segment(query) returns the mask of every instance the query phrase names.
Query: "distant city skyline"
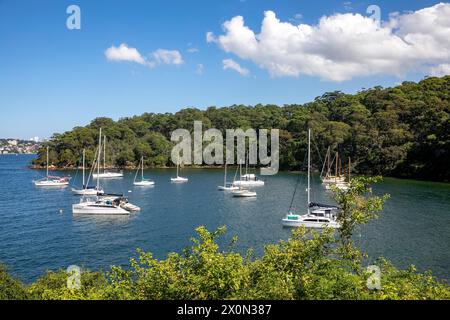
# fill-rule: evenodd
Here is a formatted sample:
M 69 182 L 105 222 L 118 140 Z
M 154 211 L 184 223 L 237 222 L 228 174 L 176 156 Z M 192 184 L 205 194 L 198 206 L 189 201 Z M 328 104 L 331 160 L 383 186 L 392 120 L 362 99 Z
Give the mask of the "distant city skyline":
M 50 1 L 39 2 L 5 0 L 0 2 L 0 38 L 3 48 L 0 52 L 0 137 L 19 139 L 38 137 L 45 139 L 78 126 L 84 126 L 97 117 L 120 118 L 150 112 L 159 113 L 176 112 L 186 107 L 205 109 L 210 106 L 229 106 L 235 104 L 300 104 L 310 101 L 326 92 L 338 90 L 349 93 L 376 86 L 392 87 L 404 81 L 419 81 L 429 75 L 442 76 L 450 73 L 450 28 L 447 22 L 450 15 L 450 3 L 429 0 L 409 1 L 337 1 L 316 2 L 255 0 L 205 1 L 147 1 Z M 80 29 L 70 29 L 72 11 L 66 9 L 74 3 L 80 8 Z

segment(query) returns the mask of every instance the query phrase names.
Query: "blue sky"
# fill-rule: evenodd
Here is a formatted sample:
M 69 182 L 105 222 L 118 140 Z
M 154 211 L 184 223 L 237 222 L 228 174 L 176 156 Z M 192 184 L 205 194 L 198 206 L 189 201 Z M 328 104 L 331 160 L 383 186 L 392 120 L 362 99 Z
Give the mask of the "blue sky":
M 146 112 L 175 112 L 185 107 L 193 106 L 203 109 L 213 105 L 220 106 L 239 104 L 273 103 L 277 104 L 304 103 L 330 90 L 340 90 L 351 93 L 377 85 L 392 86 L 404 80 L 421 80 L 425 74 L 413 69 L 400 76 L 385 74 L 354 76 L 344 81 L 334 81 L 313 75 L 285 76 L 271 76 L 270 72 L 251 59 L 242 58 L 233 52 L 226 52 L 218 43 L 206 41 L 206 32 L 213 32 L 216 36 L 224 34 L 222 23 L 236 16 L 243 16 L 246 25 L 255 32 L 259 33 L 265 10 L 272 10 L 281 21 L 315 25 L 321 17 L 341 13 L 359 13 L 366 16 L 366 8 L 373 3 L 380 6 L 383 20 L 388 19 L 388 13 L 413 11 L 435 5 L 439 1 L 286 1 L 282 0 L 176 1 L 49 1 L 0 0 L 0 137 L 28 138 L 36 136 L 45 138 L 56 132 L 62 132 L 78 125 L 87 125 L 94 117 L 105 116 L 116 119 Z M 105 50 L 123 43 L 138 50 L 143 57 L 151 57 L 151 53 L 158 49 L 177 50 L 182 56 L 183 64 L 160 64 L 152 68 L 137 63 L 110 61 L 105 56 Z M 81 30 L 67 30 L 66 25 L 66 7 L 76 3 L 81 9 Z M 223 70 L 223 59 L 232 59 L 250 74 L 243 76 L 231 69 Z M 197 73 L 198 64 L 203 65 L 202 74 Z

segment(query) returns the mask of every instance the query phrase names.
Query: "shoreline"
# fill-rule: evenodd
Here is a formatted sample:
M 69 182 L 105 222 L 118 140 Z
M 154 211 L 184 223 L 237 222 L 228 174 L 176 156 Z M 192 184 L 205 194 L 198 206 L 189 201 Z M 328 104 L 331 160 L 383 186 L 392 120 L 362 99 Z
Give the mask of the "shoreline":
M 421 179 L 413 177 L 384 176 L 383 175 L 383 179 L 386 178 L 413 181 L 425 183 L 427 182 L 444 184 L 446 185 L 450 185 L 450 181 L 438 181 Z M 180 167 L 183 169 L 205 170 L 203 169 L 211 170 L 223 170 L 223 166 L 216 166 L 206 165 L 204 166 L 190 166 Z M 56 171 L 71 171 L 82 170 L 82 167 L 63 167 L 49 166 L 49 170 Z M 163 170 L 176 169 L 176 166 L 153 166 L 149 167 L 144 167 L 144 170 L 149 170 L 154 169 Z M 128 170 L 130 171 L 139 169 L 137 166 L 129 166 L 127 167 L 118 168 L 116 167 L 107 167 L 106 170 L 112 170 L 116 169 L 120 171 L 121 170 Z M 301 173 L 306 173 L 306 171 L 292 170 L 281 170 L 280 168 L 279 173 L 290 173 L 294 174 Z M 46 167 L 44 166 L 29 165 L 28 168 L 32 170 L 46 170 Z M 239 166 L 228 166 L 228 168 L 236 169 Z M 352 175 L 373 176 L 375 175 L 354 174 Z M 315 174 L 320 171 L 314 171 Z M 85 169 L 90 169 L 89 167 Z

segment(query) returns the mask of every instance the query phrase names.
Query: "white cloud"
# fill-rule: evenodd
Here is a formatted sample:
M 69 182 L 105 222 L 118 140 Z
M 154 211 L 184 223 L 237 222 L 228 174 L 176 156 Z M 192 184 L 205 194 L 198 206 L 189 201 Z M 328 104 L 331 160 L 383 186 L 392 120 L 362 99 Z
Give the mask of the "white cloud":
M 204 71 L 204 67 L 203 64 L 197 64 L 196 69 L 196 74 L 201 75 L 202 75 Z
M 140 54 L 138 50 L 135 48 L 128 47 L 126 44 L 122 43 L 119 47 L 112 46 L 105 51 L 105 55 L 107 59 L 111 61 L 122 62 L 134 62 L 152 68 L 159 64 L 165 64 L 180 65 L 184 63 L 182 56 L 179 51 L 175 50 L 159 49 L 151 53 L 151 59 L 148 59 Z
M 249 71 L 248 69 L 241 67 L 238 63 L 231 59 L 225 59 L 221 62 L 223 62 L 223 69 L 225 70 L 229 69 L 233 70 L 237 72 L 243 76 L 248 76 L 250 72 Z
M 105 55 L 108 60 L 113 61 L 122 61 L 135 62 L 143 65 L 146 64 L 146 61 L 142 56 L 137 49 L 128 47 L 126 44 L 122 43 L 119 47 L 112 46 L 105 51 Z
M 200 51 L 198 50 L 200 49 L 196 48 L 191 47 L 193 48 L 189 48 L 186 50 L 190 53 L 196 53 Z
M 213 33 L 211 32 L 207 32 L 206 35 L 206 39 L 207 43 L 213 43 L 217 42 L 217 40 Z
M 154 51 L 152 54 L 157 63 L 162 64 L 167 64 L 180 65 L 184 63 L 184 62 L 181 55 L 179 51 L 175 50 L 157 49 L 159 50 Z
M 401 77 L 410 71 L 430 72 L 437 68 L 444 71 L 450 60 L 450 4 L 441 3 L 434 6 L 413 12 L 400 14 L 392 14 L 388 21 L 382 23 L 380 28 L 375 20 L 358 14 L 348 13 L 322 17 L 316 25 L 301 24 L 297 26 L 287 22 L 281 22 L 272 11 L 267 11 L 262 22 L 261 31 L 257 34 L 245 25 L 243 17 L 237 16 L 223 24 L 224 34 L 217 37 L 209 31 L 206 36 L 207 42 L 215 42 L 226 52 L 235 54 L 242 59 L 251 61 L 261 68 L 266 69 L 272 77 L 310 75 L 333 81 L 344 81 L 360 76 L 383 75 L 393 75 Z
M 430 76 L 442 77 L 443 76 L 450 75 L 450 64 L 443 64 L 433 67 L 430 68 L 429 73 Z

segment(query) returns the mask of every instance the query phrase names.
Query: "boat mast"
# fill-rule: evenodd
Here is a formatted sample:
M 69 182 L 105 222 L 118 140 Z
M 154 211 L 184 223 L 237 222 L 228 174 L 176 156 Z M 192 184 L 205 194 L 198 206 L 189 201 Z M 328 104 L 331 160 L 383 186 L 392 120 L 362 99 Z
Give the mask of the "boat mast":
M 226 187 L 227 181 L 227 164 L 225 161 L 225 165 L 223 166 L 225 166 L 224 181 L 224 187 Z
M 338 169 L 338 163 L 339 155 L 337 151 L 336 154 L 336 158 L 335 173 L 335 183 L 337 183 Z
M 310 146 L 311 142 L 311 129 L 308 129 L 308 190 L 308 194 L 307 211 L 308 215 L 310 212 L 310 206 L 309 208 L 310 202 L 310 176 L 311 158 Z
M 329 145 L 327 152 L 327 177 L 331 176 L 330 175 L 331 167 L 330 158 L 331 160 L 331 148 Z
M 349 162 L 348 177 L 350 183 L 351 173 L 351 159 L 349 156 Z
M 49 146 L 47 146 L 47 159 L 46 168 L 46 172 L 47 182 L 49 179 Z
M 85 182 L 85 149 L 83 149 L 83 159 L 82 163 L 83 169 L 83 189 L 87 188 L 86 187 Z
M 103 152 L 104 150 L 103 155 L 103 171 L 106 172 L 106 134 L 104 137 Z
M 141 175 L 142 176 L 141 181 L 144 181 L 144 177 L 143 173 L 144 167 L 144 157 L 142 156 L 141 160 L 142 164 L 142 168 Z
M 98 190 L 100 190 L 100 169 L 101 157 L 101 153 L 102 135 L 102 128 L 100 128 L 99 137 L 99 149 L 98 147 L 99 152 L 97 161 L 97 192 L 99 192 Z
M 247 178 L 248 173 L 248 169 L 249 157 L 249 151 L 246 158 L 246 168 L 245 173 Z

